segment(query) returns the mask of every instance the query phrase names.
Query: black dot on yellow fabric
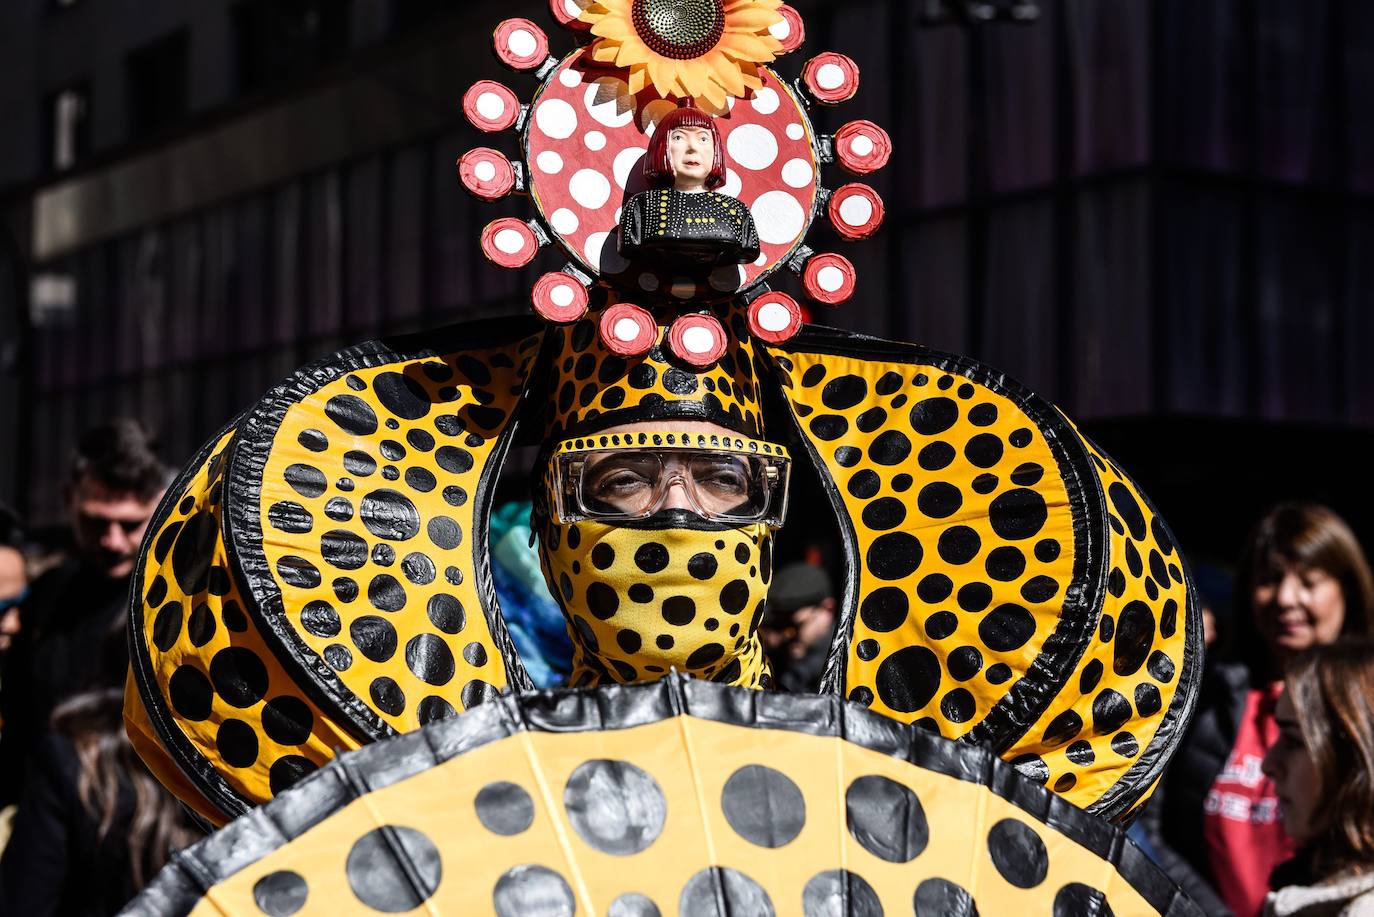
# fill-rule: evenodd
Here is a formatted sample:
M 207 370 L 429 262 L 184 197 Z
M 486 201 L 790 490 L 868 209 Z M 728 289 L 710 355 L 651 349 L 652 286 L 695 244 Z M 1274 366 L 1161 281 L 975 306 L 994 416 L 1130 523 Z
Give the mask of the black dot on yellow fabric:
M 443 633 L 452 634 L 460 633 L 465 628 L 466 618 L 464 609 L 460 601 L 451 595 L 440 593 L 431 597 L 427 605 L 427 614 L 431 623 Z
M 1091 766 L 1095 760 L 1095 753 L 1091 744 L 1086 740 L 1079 740 L 1070 744 L 1065 751 L 1066 758 L 1072 763 L 1081 767 Z
M 308 898 L 309 890 L 306 880 L 296 872 L 288 870 L 282 870 L 264 876 L 253 885 L 252 894 L 256 906 L 266 917 L 291 917 L 303 908 Z
M 343 468 L 351 475 L 358 477 L 368 477 L 377 470 L 377 461 L 365 451 L 357 450 L 350 450 L 343 455 Z
M 972 582 L 960 587 L 956 596 L 956 600 L 961 610 L 971 613 L 979 613 L 985 610 L 992 601 L 994 593 L 988 584 L 980 582 Z
M 963 646 L 957 648 L 950 653 L 946 664 L 951 677 L 960 682 L 967 681 L 975 676 L 981 670 L 983 663 L 983 657 L 978 648 L 971 646 Z
M 811 419 L 809 426 L 811 433 L 818 439 L 825 441 L 832 441 L 842 436 L 848 431 L 849 423 L 843 416 L 831 414 L 821 414 Z
M 874 697 L 872 690 L 867 687 L 861 685 L 850 691 L 847 697 L 848 701 L 858 704 L 864 707 L 868 707 L 872 704 Z
M 381 489 L 365 495 L 360 502 L 359 517 L 368 531 L 376 537 L 394 541 L 404 541 L 416 536 L 420 530 L 420 515 L 414 504 L 400 492 L 390 489 Z
M 228 704 L 241 709 L 250 707 L 261 701 L 268 687 L 268 673 L 263 663 L 253 651 L 244 647 L 231 647 L 221 650 L 212 658 L 210 666 L 210 679 L 217 694 Z
M 399 913 L 415 909 L 429 899 L 438 888 L 442 878 L 442 857 L 436 845 L 420 831 L 405 826 L 387 825 L 371 830 L 353 843 L 345 862 L 345 875 L 350 889 L 360 902 L 375 911 L 386 913 Z
M 212 514 L 202 511 L 194 514 L 180 527 L 171 550 L 171 565 L 177 585 L 184 594 L 191 595 L 204 591 L 208 581 L 208 571 L 214 555 L 214 547 L 219 537 L 218 523 Z
M 425 633 L 414 636 L 408 641 L 405 652 L 407 666 L 414 675 L 430 685 L 441 686 L 452 680 L 456 670 L 456 663 L 452 651 L 443 640 L 432 634 Z
M 915 917 L 980 917 L 974 899 L 962 886 L 943 878 L 936 877 L 923 880 L 917 887 L 913 901 L 913 905 Z
M 668 550 L 662 545 L 656 542 L 651 542 L 640 546 L 636 551 L 634 558 L 636 566 L 642 571 L 650 574 L 657 573 L 666 568 L 669 560 Z
M 443 698 L 431 695 L 422 699 L 416 708 L 416 714 L 421 726 L 456 716 L 457 712 L 451 703 Z
M 229 719 L 221 723 L 217 731 L 215 741 L 216 747 L 225 763 L 234 768 L 242 768 L 250 766 L 258 759 L 258 738 L 251 726 L 241 720 Z
M 481 643 L 473 641 L 467 644 L 462 651 L 463 658 L 470 665 L 479 668 L 486 665 L 488 660 L 488 654 L 486 649 Z
M 394 716 L 399 715 L 405 710 L 406 698 L 404 692 L 394 680 L 387 676 L 379 676 L 373 680 L 369 686 L 369 694 L 375 707 L 383 712 Z
M 966 688 L 958 688 L 949 692 L 941 699 L 940 708 L 942 715 L 952 723 L 963 723 L 969 721 L 974 715 L 976 711 L 976 702 L 972 694 Z
M 929 827 L 921 802 L 913 790 L 881 775 L 867 775 L 855 779 L 846 790 L 846 820 L 849 833 L 865 849 L 886 862 L 905 863 L 912 861 L 924 851 L 929 841 Z
M 995 581 L 1008 582 L 1019 579 L 1025 571 L 1026 565 L 1026 559 L 1021 550 L 1013 546 L 1003 545 L 990 551 L 984 565 L 987 575 Z
M 1003 684 L 1012 678 L 1013 673 L 1010 667 L 1004 663 L 998 663 L 988 667 L 985 673 L 985 677 L 990 684 L 997 685 Z
M 1023 488 L 1008 491 L 995 498 L 989 508 L 989 521 L 996 534 L 1008 540 L 1024 540 L 1035 536 L 1043 527 L 1048 517 L 1048 510 L 1044 498 L 1036 491 Z
M 868 529 L 876 531 L 885 531 L 896 527 L 905 521 L 907 513 L 905 506 L 900 500 L 892 497 L 885 497 L 873 501 L 866 506 L 862 512 L 862 522 Z
M 612 902 L 607 911 L 607 917 L 662 917 L 660 910 L 650 898 L 642 894 L 630 892 L 620 895 Z
M 1034 616 L 1024 607 L 1011 603 L 1000 605 L 981 619 L 978 626 L 979 637 L 988 648 L 996 652 L 1009 652 L 1025 645 L 1034 635 L 1036 627 Z
M 1138 715 L 1145 717 L 1152 716 L 1162 710 L 1162 698 L 1158 689 L 1155 685 L 1148 683 L 1142 683 L 1136 686 L 1134 693 L 1135 704 Z
M 1097 735 L 1104 735 L 1112 733 L 1119 729 L 1132 715 L 1131 705 L 1122 694 L 1112 689 L 1104 689 L 1095 697 L 1091 706 L 1094 730 Z
M 1030 826 L 1013 819 L 1003 819 L 994 825 L 988 836 L 988 849 L 995 868 L 1006 881 L 1019 888 L 1032 888 L 1043 882 L 1048 871 L 1048 853 L 1044 843 L 1036 832 Z
M 940 611 L 929 616 L 925 623 L 925 629 L 927 636 L 934 640 L 941 640 L 951 636 L 958 628 L 958 618 L 954 613 L 947 611 Z
M 280 501 L 268 508 L 268 520 L 270 525 L 277 530 L 290 534 L 305 534 L 312 530 L 314 522 L 312 514 L 300 504 L 292 501 Z
M 1056 893 L 1052 907 L 1052 917 L 1077 917 L 1090 914 L 1096 917 L 1114 917 L 1112 909 L 1106 902 L 1103 893 L 1087 885 L 1080 883 L 1068 883 Z
M 877 894 L 870 884 L 860 876 L 847 870 L 838 869 L 821 872 L 808 881 L 802 892 L 803 917 L 883 917 L 884 912 Z
M 600 581 L 595 581 L 588 585 L 586 595 L 588 611 L 599 620 L 608 620 L 614 616 L 619 606 L 619 597 L 615 589 L 607 583 Z
M 934 573 L 923 577 L 917 586 L 917 595 L 920 600 L 928 604 L 940 604 L 953 593 L 953 581 L 946 575 L 939 573 Z
M 720 803 L 723 814 L 734 831 L 750 843 L 767 848 L 780 848 L 796 839 L 804 826 L 806 818 L 805 802 L 801 791 L 793 781 L 778 770 L 762 765 L 747 765 L 736 770 L 726 782 L 722 791 Z
M 586 761 L 573 771 L 565 785 L 563 803 L 570 823 L 584 841 L 601 852 L 621 856 L 638 853 L 648 848 L 661 834 L 667 814 L 667 803 L 659 784 L 645 771 L 628 762 L 602 759 Z
M 875 471 L 865 469 L 855 473 L 850 479 L 847 488 L 850 494 L 859 499 L 869 499 L 877 495 L 881 487 L 881 480 Z
M 341 644 L 332 644 L 324 648 L 323 657 L 328 665 L 336 671 L 341 672 L 345 671 L 351 667 L 353 660 L 351 651 Z
M 910 411 L 909 418 L 912 428 L 918 433 L 928 436 L 936 436 L 949 430 L 958 419 L 959 410 L 956 402 L 946 397 L 938 396 L 924 399 L 916 403 Z
M 1048 725 L 1044 734 L 1043 740 L 1045 744 L 1051 747 L 1057 747 L 1068 743 L 1077 737 L 1082 730 L 1084 725 L 1081 717 L 1074 710 L 1066 710 L 1055 717 Z
M 183 604 L 178 600 L 164 604 L 158 611 L 154 619 L 152 636 L 154 644 L 161 652 L 168 652 L 176 643 L 179 638 L 183 625 L 184 609 Z
M 752 917 L 774 917 L 775 912 L 772 901 L 761 885 L 743 873 L 728 867 L 709 867 L 693 875 L 684 886 L 679 898 L 679 917 L 737 917 L 748 914 Z
M 748 584 L 743 579 L 737 579 L 729 582 L 720 590 L 720 601 L 722 609 L 728 614 L 734 615 L 742 611 L 748 603 L 750 595 Z
M 392 613 L 399 611 L 404 608 L 407 600 L 407 594 L 404 588 L 395 577 L 390 574 L 384 573 L 373 577 L 368 586 L 368 600 L 373 607 L 383 612 Z
M 937 554 L 947 563 L 955 565 L 963 565 L 973 560 L 981 549 L 981 538 L 975 530 L 967 526 L 956 525 L 947 529 L 940 535 L 937 545 Z
M 454 550 L 461 544 L 462 538 L 461 528 L 455 520 L 442 516 L 437 516 L 430 519 L 427 525 L 427 532 L 434 545 L 442 550 Z
M 365 540 L 350 531 L 338 529 L 324 533 L 321 537 L 321 556 L 327 564 L 341 570 L 358 570 L 367 563 L 368 546 Z
M 1023 584 L 1020 591 L 1023 598 L 1028 602 L 1035 604 L 1047 602 L 1056 596 L 1059 590 L 1059 583 L 1048 576 L 1039 575 L 1033 577 Z
M 408 420 L 417 420 L 426 416 L 432 407 L 428 393 L 419 381 L 409 376 L 394 372 L 382 372 L 373 381 L 373 389 L 382 405 L 398 417 Z
M 906 461 L 912 450 L 912 443 L 905 433 L 898 430 L 889 430 L 877 436 L 869 447 L 868 452 L 869 458 L 878 465 L 889 466 L 899 465 Z
M 1097 686 L 1104 672 L 1104 664 L 1099 660 L 1094 659 L 1089 662 L 1080 673 L 1079 686 L 1080 693 L 1085 695 L 1091 693 Z
M 614 564 L 615 558 L 615 552 L 612 546 L 604 541 L 594 546 L 590 554 L 590 558 L 593 565 L 599 570 L 607 570 Z
M 401 562 L 402 573 L 409 582 L 415 585 L 427 585 L 433 582 L 437 576 L 437 569 L 433 561 L 425 554 L 415 552 L 407 555 Z
M 700 668 L 714 663 L 723 657 L 725 651 L 723 646 L 717 643 L 707 643 L 695 650 L 686 661 L 686 665 L 690 668 Z
M 535 813 L 534 802 L 527 791 L 515 783 L 501 781 L 488 784 L 479 791 L 474 801 L 475 812 L 479 820 L 487 830 L 502 836 L 513 836 L 525 832 L 533 823 Z
M 271 792 L 276 795 L 291 787 L 300 780 L 317 770 L 318 766 L 310 760 L 298 755 L 287 755 L 278 759 L 271 766 L 269 770 L 269 784 Z
M 232 599 L 227 599 L 221 610 L 221 620 L 230 632 L 241 633 L 248 631 L 248 621 L 239 603 Z
M 915 712 L 928 704 L 940 687 L 942 675 L 942 666 L 937 656 L 929 649 L 923 646 L 916 645 L 903 647 L 886 657 L 879 667 L 875 680 L 877 694 L 890 709 L 901 712 Z
M 310 499 L 315 499 L 323 495 L 327 488 L 327 480 L 323 472 L 313 466 L 301 463 L 297 463 L 287 467 L 283 474 L 286 481 L 297 494 Z
M 1156 624 L 1153 612 L 1147 604 L 1137 599 L 1125 604 L 1119 615 L 1113 649 L 1113 672 L 1123 677 L 1135 674 L 1145 662 L 1154 641 Z
M 337 577 L 331 584 L 334 594 L 339 601 L 346 604 L 356 600 L 360 592 L 358 585 L 354 580 L 348 577 Z
M 267 736 L 279 745 L 292 746 L 304 744 L 309 738 L 313 727 L 314 718 L 310 707 L 300 699 L 289 695 L 283 695 L 270 700 L 264 707 L 261 715 L 263 730 Z
M 335 496 L 326 502 L 324 509 L 325 515 L 332 520 L 338 522 L 346 522 L 352 519 L 354 512 L 352 504 L 347 498 Z
M 386 662 L 396 653 L 398 639 L 395 627 L 387 620 L 375 615 L 365 615 L 355 619 L 350 623 L 349 632 L 350 638 L 354 645 L 364 657 L 374 662 Z
M 1147 671 L 1152 678 L 1161 683 L 1167 684 L 1172 681 L 1175 673 L 1175 665 L 1172 659 L 1162 651 L 1155 651 L 1150 655 L 1147 665 Z
M 481 679 L 474 679 L 465 684 L 460 694 L 460 699 L 464 708 L 468 709 L 476 706 L 486 701 L 496 697 L 498 693 L 494 687 Z
M 1126 758 L 1135 757 L 1139 751 L 1139 744 L 1135 736 L 1128 732 L 1121 732 L 1114 736 L 1109 744 L 1116 754 Z
M 878 579 L 891 581 L 901 579 L 913 573 L 919 566 L 923 558 L 923 549 L 919 540 L 914 536 L 906 532 L 892 532 L 880 536 L 873 541 L 866 554 L 866 568 Z
M 308 560 L 302 557 L 293 555 L 288 555 L 279 559 L 276 566 L 276 572 L 281 581 L 290 586 L 300 589 L 312 589 L 320 585 L 322 578 L 318 569 Z

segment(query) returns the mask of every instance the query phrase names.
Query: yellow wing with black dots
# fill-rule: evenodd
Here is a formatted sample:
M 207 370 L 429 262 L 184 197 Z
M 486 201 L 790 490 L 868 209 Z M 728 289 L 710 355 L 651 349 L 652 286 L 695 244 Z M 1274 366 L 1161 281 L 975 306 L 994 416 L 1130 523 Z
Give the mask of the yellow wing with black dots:
M 131 596 L 133 681 L 126 717 L 141 753 L 198 812 L 222 822 L 271 797 L 345 750 L 441 719 L 528 681 L 497 610 L 488 564 L 486 529 L 494 480 L 517 428 L 516 419 L 543 335 L 537 321 L 473 324 L 353 347 L 296 372 L 211 441 L 169 491 L 149 528 Z
M 653 684 L 510 696 L 446 722 L 348 754 L 292 790 L 177 857 L 125 913 L 131 917 L 409 913 L 537 917 L 682 915 L 686 917 L 746 917 L 911 914 L 924 917 L 1026 914 L 1190 917 L 1201 912 L 1121 832 L 1033 783 L 989 752 L 890 720 L 832 696 L 781 695 L 672 676 Z
M 1191 715 L 1200 676 L 1201 635 L 1185 564 L 1164 522 L 1128 477 L 1078 432 L 1058 410 L 1003 374 L 963 357 L 814 327 L 766 355 L 785 401 L 799 445 L 812 456 L 831 501 L 851 561 L 840 602 L 840 620 L 823 688 L 897 719 L 991 748 L 1072 802 L 1106 817 L 1121 817 L 1150 793 Z

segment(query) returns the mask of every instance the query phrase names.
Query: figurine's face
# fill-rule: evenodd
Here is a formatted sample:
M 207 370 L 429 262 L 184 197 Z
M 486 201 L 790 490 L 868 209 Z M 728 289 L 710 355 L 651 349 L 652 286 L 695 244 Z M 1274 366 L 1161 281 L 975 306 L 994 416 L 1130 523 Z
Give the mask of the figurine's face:
M 668 139 L 669 158 L 673 169 L 675 188 L 680 191 L 702 190 L 714 164 L 715 152 L 711 130 L 698 127 L 681 127 L 673 130 Z

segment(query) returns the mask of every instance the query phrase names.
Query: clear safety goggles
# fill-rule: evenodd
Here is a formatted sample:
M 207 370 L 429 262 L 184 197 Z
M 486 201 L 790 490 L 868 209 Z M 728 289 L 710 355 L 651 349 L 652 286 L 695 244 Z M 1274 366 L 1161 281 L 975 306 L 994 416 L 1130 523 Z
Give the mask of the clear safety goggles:
M 570 523 L 585 520 L 616 522 L 641 520 L 661 510 L 668 503 L 673 486 L 680 483 L 689 508 L 705 519 L 733 525 L 763 522 L 773 527 L 781 526 L 786 511 L 790 459 L 783 446 L 732 435 L 698 433 L 639 431 L 568 439 L 559 444 L 552 456 L 556 521 Z

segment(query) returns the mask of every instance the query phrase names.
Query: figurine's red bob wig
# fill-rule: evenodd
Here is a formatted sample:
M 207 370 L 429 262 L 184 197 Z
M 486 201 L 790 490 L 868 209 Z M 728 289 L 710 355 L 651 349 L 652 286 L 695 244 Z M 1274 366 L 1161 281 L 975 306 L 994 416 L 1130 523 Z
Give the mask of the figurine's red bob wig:
M 714 190 L 725 184 L 726 158 L 720 135 L 713 117 L 699 110 L 691 107 L 682 107 L 674 110 L 660 120 L 651 139 L 644 162 L 644 173 L 647 183 L 652 187 L 671 187 L 675 181 L 670 157 L 668 140 L 673 130 L 680 128 L 703 128 L 710 132 L 713 144 L 713 165 L 705 180 L 705 187 L 709 190 Z

